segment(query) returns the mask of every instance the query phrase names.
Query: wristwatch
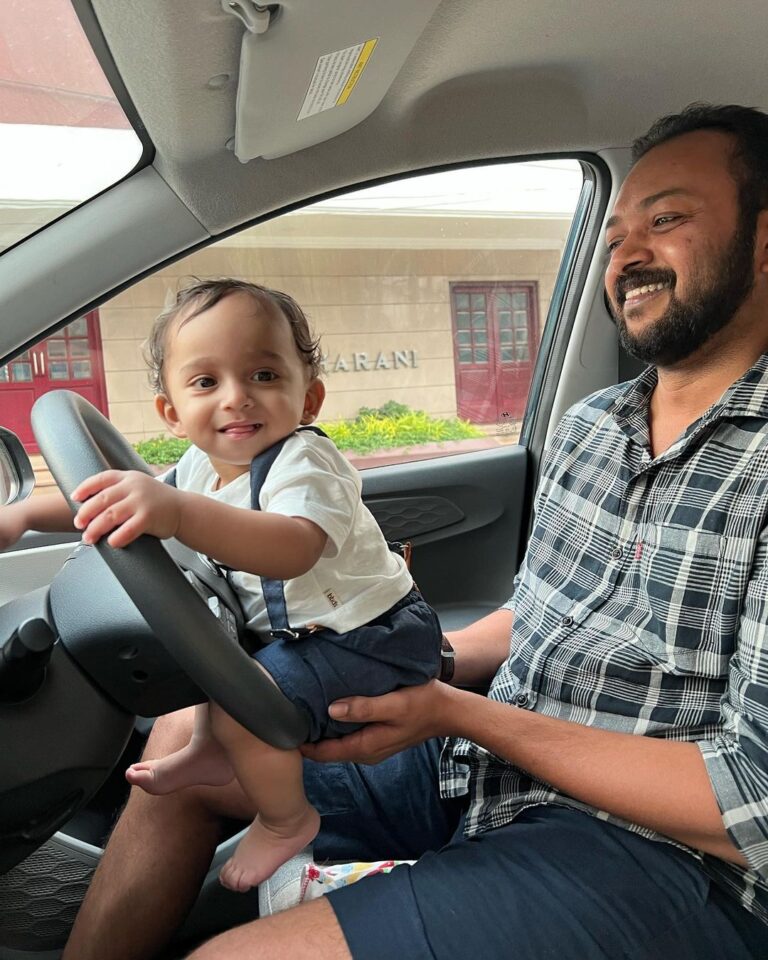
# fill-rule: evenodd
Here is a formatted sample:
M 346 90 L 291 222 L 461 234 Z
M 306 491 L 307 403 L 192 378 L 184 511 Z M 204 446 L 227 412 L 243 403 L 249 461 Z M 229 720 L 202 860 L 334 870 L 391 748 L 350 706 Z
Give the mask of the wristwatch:
M 441 650 L 440 671 L 437 678 L 442 682 L 449 683 L 453 678 L 455 667 L 455 651 L 445 635 L 442 635 Z

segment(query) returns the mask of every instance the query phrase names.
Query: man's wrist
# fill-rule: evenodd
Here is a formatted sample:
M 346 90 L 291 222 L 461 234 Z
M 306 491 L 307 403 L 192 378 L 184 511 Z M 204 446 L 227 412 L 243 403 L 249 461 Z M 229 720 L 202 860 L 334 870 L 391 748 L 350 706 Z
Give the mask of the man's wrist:
M 447 637 L 443 633 L 441 644 L 440 670 L 437 678 L 442 682 L 449 683 L 452 681 L 455 671 L 455 652 L 453 647 Z
M 35 514 L 32 498 L 27 500 L 8 505 L 6 509 L 13 520 L 17 525 L 19 537 L 28 531 L 33 530 L 38 530 L 45 532 L 43 523 L 38 523 L 38 518 Z M 42 510 L 41 515 L 40 519 L 42 519 Z

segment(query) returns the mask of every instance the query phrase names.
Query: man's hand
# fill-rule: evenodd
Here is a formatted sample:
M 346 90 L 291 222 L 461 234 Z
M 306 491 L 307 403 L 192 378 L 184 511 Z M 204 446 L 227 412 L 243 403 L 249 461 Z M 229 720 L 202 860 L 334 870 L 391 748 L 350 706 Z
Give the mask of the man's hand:
M 145 533 L 164 539 L 176 536 L 180 525 L 183 493 L 141 472 L 109 470 L 90 477 L 78 486 L 71 496 L 74 501 L 83 503 L 75 517 L 75 527 L 83 532 L 83 542 L 93 544 L 109 533 L 107 541 L 112 547 L 124 547 Z
M 344 737 L 301 746 L 301 751 L 309 759 L 324 762 L 339 761 L 375 764 L 404 749 L 436 736 L 450 736 L 457 732 L 455 718 L 462 709 L 471 709 L 471 704 L 463 701 L 471 699 L 484 699 L 434 680 L 422 685 L 404 688 L 379 697 L 353 697 L 337 701 L 329 706 L 329 714 L 336 720 L 367 723 L 365 727 Z

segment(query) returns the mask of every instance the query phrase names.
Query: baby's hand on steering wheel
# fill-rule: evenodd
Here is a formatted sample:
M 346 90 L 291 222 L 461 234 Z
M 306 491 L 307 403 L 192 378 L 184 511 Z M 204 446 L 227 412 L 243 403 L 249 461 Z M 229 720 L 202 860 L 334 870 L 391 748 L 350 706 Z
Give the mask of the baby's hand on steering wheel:
M 73 491 L 72 500 L 83 503 L 74 519 L 75 528 L 83 531 L 83 542 L 93 544 L 106 535 L 108 544 L 113 547 L 124 547 L 145 533 L 163 539 L 175 537 L 180 523 L 181 497 L 176 489 L 138 471 L 108 470 L 88 478 Z

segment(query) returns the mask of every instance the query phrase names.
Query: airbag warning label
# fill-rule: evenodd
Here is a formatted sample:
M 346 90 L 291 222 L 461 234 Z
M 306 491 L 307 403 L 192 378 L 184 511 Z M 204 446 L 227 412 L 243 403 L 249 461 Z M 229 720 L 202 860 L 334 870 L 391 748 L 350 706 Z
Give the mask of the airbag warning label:
M 298 121 L 343 104 L 347 101 L 370 59 L 378 40 L 375 38 L 351 47 L 322 56 L 318 60 L 298 117 Z

